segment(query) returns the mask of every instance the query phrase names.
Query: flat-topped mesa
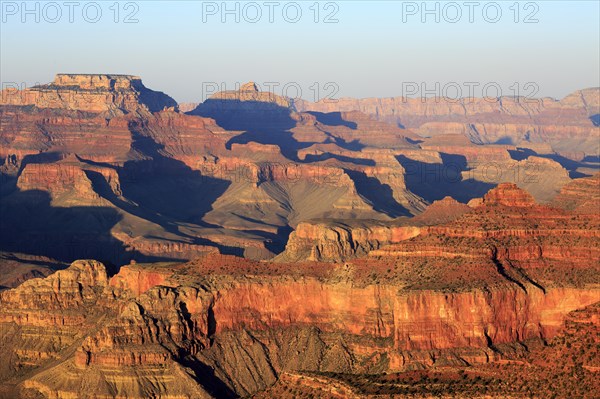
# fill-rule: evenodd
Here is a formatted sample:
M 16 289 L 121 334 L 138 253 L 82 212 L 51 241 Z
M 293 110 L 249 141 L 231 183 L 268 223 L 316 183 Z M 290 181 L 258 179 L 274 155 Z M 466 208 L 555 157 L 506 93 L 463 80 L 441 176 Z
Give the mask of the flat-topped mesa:
M 130 113 L 146 114 L 150 112 L 156 112 L 166 109 L 176 109 L 177 105 L 176 101 L 164 93 L 151 90 L 145 87 L 140 77 L 129 75 L 97 74 L 57 74 L 53 82 L 47 84 L 34 86 L 23 90 L 8 89 L 3 91 L 0 97 L 0 105 L 34 106 L 41 109 L 52 109 L 71 110 L 98 113 L 107 113 L 114 116 Z
M 57 74 L 51 86 L 60 87 L 76 87 L 83 90 L 130 90 L 136 87 L 143 87 L 140 77 L 131 75 L 111 74 Z
M 484 196 L 483 205 L 487 206 L 500 205 L 512 207 L 529 207 L 534 206 L 537 204 L 533 196 L 513 183 L 501 183 L 495 188 L 491 190 Z

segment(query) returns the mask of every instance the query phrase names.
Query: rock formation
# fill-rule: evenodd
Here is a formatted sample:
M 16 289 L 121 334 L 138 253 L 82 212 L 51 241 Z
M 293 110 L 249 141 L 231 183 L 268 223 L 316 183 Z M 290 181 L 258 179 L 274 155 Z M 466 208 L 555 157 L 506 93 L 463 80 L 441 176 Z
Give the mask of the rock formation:
M 1 365 L 2 391 L 13 394 L 38 392 L 47 397 L 125 396 L 130 397 L 230 397 L 259 395 L 311 372 L 310 386 L 319 388 L 330 376 L 399 373 L 442 366 L 458 367 L 504 363 L 526 348 L 561 337 L 569 312 L 600 302 L 598 283 L 600 224 L 598 216 L 536 204 L 533 197 L 512 183 L 498 185 L 470 208 L 446 198 L 421 215 L 421 226 L 329 226 L 323 233 L 327 239 L 315 248 L 332 249 L 326 255 L 344 257 L 370 251 L 369 256 L 338 263 L 300 262 L 259 262 L 213 253 L 188 263 L 130 264 L 110 278 L 103 264 L 95 261 L 78 261 L 44 279 L 32 279 L 11 290 L 0 292 L 0 340 L 3 346 Z M 318 226 L 303 225 L 296 233 L 295 242 L 321 236 Z M 355 245 L 378 241 L 379 249 Z M 341 239 L 337 246 L 326 244 Z M 449 219 L 444 210 L 455 213 Z
M 145 87 L 139 77 L 127 75 L 81 74 L 57 74 L 53 82 L 49 84 L 36 86 L 24 90 L 6 89 L 0 93 L 1 105 L 33 106 L 40 108 L 63 109 L 97 113 L 107 113 L 113 115 L 127 113 L 146 113 L 159 111 L 165 108 L 173 108 L 178 105 L 173 99 L 163 93 L 150 90 Z
M 553 202 L 555 205 L 581 213 L 598 214 L 598 209 L 597 205 L 600 200 L 600 172 L 591 177 L 577 179 L 567 185 L 563 186 L 558 196 L 556 196 Z
M 544 346 L 529 340 L 527 350 L 522 350 L 522 346 L 500 346 L 495 349 L 502 352 L 504 359 L 485 365 L 458 365 L 426 370 L 413 370 L 395 373 L 362 375 L 358 377 L 354 375 L 339 373 L 287 372 L 281 375 L 277 383 L 268 389 L 257 394 L 252 398 L 263 399 L 275 397 L 285 399 L 318 397 L 375 399 L 383 395 L 403 399 L 418 397 L 465 397 L 482 399 L 492 397 L 508 397 L 513 398 L 530 396 L 551 397 L 587 397 L 599 388 L 597 378 L 599 345 L 594 338 L 598 333 L 598 303 L 570 313 L 566 318 L 564 331 Z M 587 355 L 580 356 L 582 349 Z
M 591 88 L 577 91 L 560 100 L 545 98 L 503 97 L 495 99 L 479 98 L 448 99 L 439 97 L 421 98 L 409 98 L 403 97 L 358 99 L 344 98 L 334 101 L 322 101 L 315 103 L 304 101 L 295 103 L 300 111 L 329 112 L 359 111 L 373 116 L 383 121 L 390 122 L 409 128 L 424 136 L 431 136 L 443 133 L 454 133 L 466 136 L 474 143 L 498 143 L 511 144 L 527 147 L 531 144 L 547 143 L 556 151 L 578 160 L 582 159 L 587 155 L 597 156 L 600 152 L 598 144 L 600 140 L 597 119 L 600 112 L 600 88 Z
M 323 261 L 340 261 L 364 255 L 387 244 L 391 244 L 410 239 L 420 234 L 423 227 L 427 225 L 445 223 L 457 218 L 471 209 L 465 204 L 461 204 L 449 197 L 434 202 L 421 214 L 411 219 L 405 218 L 395 220 L 391 222 L 380 222 L 369 220 L 340 221 L 328 220 L 319 220 L 300 223 L 290 235 L 285 251 L 274 259 L 278 261 L 300 261 L 304 260 Z
M 487 144 L 447 130 L 426 139 L 412 130 L 387 123 L 368 109 L 345 109 L 329 113 L 316 110 L 300 112 L 310 107 L 261 90 L 250 82 L 238 90 L 218 93 L 186 114 L 179 112 L 165 95 L 146 89 L 138 78 L 122 75 L 58 75 L 53 83 L 18 92 L 5 92 L 0 111 L 3 129 L 0 138 L 0 171 L 3 180 L 1 209 L 8 217 L 1 221 L 4 243 L 0 250 L 55 258 L 62 262 L 108 254 L 106 260 L 117 263 L 139 260 L 188 260 L 211 251 L 206 247 L 259 259 L 270 259 L 284 250 L 289 232 L 315 224 L 315 220 L 336 220 L 346 226 L 348 219 L 370 219 L 383 226 L 397 218 L 418 215 L 431 203 L 449 196 L 464 203 L 483 194 L 500 182 L 510 181 L 532 193 L 537 201 L 551 202 L 563 186 L 594 165 L 566 162 L 540 143 L 523 148 L 507 144 Z M 516 116 L 539 115 L 568 106 L 568 115 L 594 111 L 593 93 L 584 92 L 579 102 L 576 96 L 560 104 L 545 99 L 539 109 L 506 101 L 499 117 L 493 105 L 481 104 L 464 115 L 490 115 L 492 122 L 505 117 L 508 110 Z M 363 254 L 387 241 L 357 242 L 344 250 L 325 245 L 320 253 L 312 253 L 313 243 L 294 244 L 295 235 L 290 243 L 309 258 L 327 260 Z M 456 108 L 442 111 L 433 105 L 425 116 L 454 115 Z M 28 209 L 34 206 L 41 210 L 36 220 Z M 94 214 L 86 217 L 71 216 L 79 213 Z

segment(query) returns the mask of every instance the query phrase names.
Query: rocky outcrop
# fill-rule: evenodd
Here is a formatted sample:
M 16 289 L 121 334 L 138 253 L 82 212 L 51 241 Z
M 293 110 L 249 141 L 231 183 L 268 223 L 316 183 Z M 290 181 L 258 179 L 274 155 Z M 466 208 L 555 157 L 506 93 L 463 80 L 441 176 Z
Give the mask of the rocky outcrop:
M 291 233 L 284 252 L 276 257 L 275 261 L 333 261 L 337 262 L 365 255 L 387 244 L 397 243 L 415 237 L 420 234 L 424 226 L 448 222 L 471 210 L 466 204 L 459 203 L 451 198 L 447 197 L 430 205 L 423 213 L 411 219 L 402 219 L 391 222 L 382 222 L 365 220 L 348 221 L 320 220 L 299 223 L 294 232 Z
M 598 173 L 593 176 L 584 178 L 577 179 L 570 183 L 562 187 L 560 193 L 556 197 L 553 202 L 554 205 L 570 210 L 574 210 L 579 213 L 597 214 L 598 210 L 597 206 L 600 201 L 600 173 Z
M 2 306 L 0 317 L 1 328 L 0 339 L 4 348 L 12 348 L 10 354 L 2 362 L 0 369 L 4 382 L 8 376 L 18 376 L 60 357 L 62 351 L 76 344 L 81 332 L 93 328 L 95 323 L 100 321 L 105 310 L 101 307 L 97 307 L 97 302 L 108 283 L 105 267 L 100 262 L 90 261 L 76 261 L 67 269 L 58 271 L 44 279 L 36 278 L 28 280 L 14 290 L 0 292 L 0 302 Z
M 48 192 L 54 201 L 86 204 L 101 204 L 101 196 L 94 190 L 93 181 L 99 178 L 111 191 L 112 195 L 122 195 L 118 173 L 112 168 L 91 165 L 80 162 L 75 156 L 70 156 L 56 163 L 32 163 L 25 165 L 17 180 L 17 188 L 22 191 L 35 190 Z
M 426 274 L 430 268 L 450 264 L 472 267 L 474 274 L 482 273 L 476 265 L 486 263 L 491 265 L 511 282 L 528 292 L 527 285 L 532 284 L 538 287 L 552 286 L 558 280 L 577 286 L 596 284 L 596 280 L 583 271 L 589 264 L 589 260 L 598 257 L 599 217 L 590 215 L 580 215 L 544 205 L 537 204 L 531 196 L 513 184 L 502 184 L 485 195 L 483 200 L 472 204 L 473 210 L 448 223 L 427 227 L 417 238 L 386 246 L 369 254 L 374 257 L 398 257 L 423 266 Z M 568 277 L 563 274 L 565 269 L 573 269 Z M 427 288 L 427 283 L 418 285 Z
M 414 222 L 420 223 L 428 225 L 433 225 L 447 223 L 463 215 L 471 210 L 469 206 L 459 202 L 450 197 L 445 197 L 442 199 L 434 202 L 426 208 L 424 212 L 413 218 Z
M 483 199 L 483 204 L 487 206 L 501 205 L 511 207 L 531 207 L 536 205 L 534 198 L 527 192 L 521 189 L 514 183 L 502 183 L 485 195 Z
M 3 90 L 0 96 L 1 100 L 0 105 L 34 106 L 40 108 L 64 109 L 115 115 L 126 113 L 141 113 L 156 112 L 168 108 L 173 108 L 177 106 L 176 102 L 171 98 L 163 93 L 150 90 L 145 87 L 139 77 L 127 75 L 79 74 L 57 74 L 53 82 L 49 84 L 36 86 L 20 91 L 12 89 Z
M 321 222 L 305 222 L 298 224 L 295 231 L 291 233 L 285 251 L 275 259 L 279 261 L 301 261 L 305 260 L 318 261 L 341 261 L 366 254 L 384 244 L 397 242 L 414 237 L 420 233 L 420 228 L 415 226 L 385 224 L 374 222 L 355 223 L 329 222 L 325 221 Z

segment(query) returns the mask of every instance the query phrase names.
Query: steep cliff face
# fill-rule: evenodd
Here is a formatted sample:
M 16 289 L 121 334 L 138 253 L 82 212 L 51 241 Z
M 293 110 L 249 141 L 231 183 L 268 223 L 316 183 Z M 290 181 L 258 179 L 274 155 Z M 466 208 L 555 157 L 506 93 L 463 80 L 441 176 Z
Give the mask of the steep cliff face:
M 368 254 L 372 250 L 379 248 L 382 244 L 391 243 L 414 237 L 420 233 L 419 227 L 407 225 L 392 226 L 374 222 L 359 224 L 345 224 L 341 222 L 306 222 L 300 223 L 290 235 L 285 251 L 275 259 L 279 261 L 340 261 L 354 257 Z
M 3 360 L 0 369 L 5 382 L 9 376 L 20 376 L 50 361 L 60 358 L 61 352 L 78 343 L 82 332 L 90 330 L 103 318 L 102 314 L 107 310 L 99 306 L 97 302 L 108 283 L 105 267 L 99 261 L 76 261 L 67 269 L 58 271 L 44 279 L 36 278 L 26 281 L 16 289 L 0 292 L 0 301 L 2 307 L 0 321 L 2 325 L 0 338 L 3 348 L 12 348 Z
M 65 398 L 80 395 L 90 382 L 95 395 L 187 397 L 225 397 L 246 396 L 268 388 L 284 374 L 301 372 L 358 374 L 407 371 L 435 366 L 461 366 L 500 361 L 517 353 L 515 342 L 549 342 L 562 331 L 567 313 L 600 301 L 598 281 L 600 227 L 597 215 L 582 214 L 536 204 L 531 196 L 513 184 L 500 184 L 471 209 L 447 199 L 422 215 L 421 227 L 383 226 L 343 229 L 331 225 L 324 235 L 320 227 L 309 225 L 295 232 L 306 240 L 323 235 L 339 245 L 330 247 L 332 256 L 344 257 L 371 249 L 369 256 L 340 263 L 287 263 L 257 262 L 213 253 L 187 264 L 128 265 L 110 280 L 100 262 L 80 261 L 44 279 L 34 279 L 0 294 L 0 339 L 6 349 L 0 370 L 7 390 L 32 389 L 50 397 Z M 428 224 L 440 217 L 440 209 L 454 209 L 458 215 L 440 225 Z M 378 249 L 356 246 L 371 242 L 380 243 Z
M 281 373 L 301 371 L 348 373 L 390 372 L 432 365 L 490 362 L 501 356 L 489 346 L 537 338 L 549 340 L 560 330 L 565 316 L 569 312 L 600 300 L 600 293 L 594 288 L 550 288 L 545 291 L 528 283 L 525 290 L 498 276 L 497 285 L 458 292 L 442 292 L 434 290 L 409 290 L 382 275 L 383 280 L 377 283 L 360 280 L 340 281 L 340 269 L 326 264 L 303 271 L 304 277 L 281 273 L 279 265 L 263 265 L 259 275 L 249 276 L 258 264 L 223 256 L 214 256 L 183 266 L 128 266 L 109 281 L 101 264 L 89 261 L 76 262 L 68 269 L 41 280 L 35 279 L 14 290 L 1 293 L 2 340 L 10 350 L 2 353 L 12 361 L 3 362 L 3 380 L 51 397 L 64 398 L 89 394 L 140 397 L 155 395 L 166 397 L 230 397 L 254 393 L 273 384 Z M 52 296 L 55 306 L 40 315 L 48 296 Z M 367 273 L 379 267 L 376 261 L 364 265 Z M 354 266 L 357 276 L 363 265 Z
M 396 373 L 357 375 L 339 373 L 287 372 L 282 374 L 277 383 L 252 397 L 256 399 L 278 398 L 287 399 L 305 399 L 313 397 L 371 399 L 387 396 L 399 399 L 449 397 L 465 397 L 483 399 L 492 397 L 517 398 L 530 396 L 549 397 L 588 397 L 598 390 L 600 384 L 597 378 L 599 345 L 596 339 L 600 327 L 599 310 L 600 302 L 585 308 L 568 313 L 563 332 L 544 345 L 536 345 L 535 341 L 527 341 L 527 351 L 519 350 L 519 346 L 512 346 L 512 352 L 507 352 L 511 345 L 498 345 L 495 350 L 502 353 L 503 359 L 484 365 L 448 365 L 439 368 L 419 370 L 410 370 Z

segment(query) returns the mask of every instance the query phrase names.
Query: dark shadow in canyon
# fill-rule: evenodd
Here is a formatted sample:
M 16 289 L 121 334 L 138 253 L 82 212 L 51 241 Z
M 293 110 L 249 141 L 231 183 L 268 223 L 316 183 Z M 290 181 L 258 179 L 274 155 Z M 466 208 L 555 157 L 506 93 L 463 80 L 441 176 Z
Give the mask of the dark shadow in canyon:
M 286 245 L 290 234 L 294 229 L 288 225 L 281 226 L 267 223 L 261 220 L 244 215 L 233 212 L 232 215 L 253 224 L 262 225 L 276 230 L 275 233 L 263 230 L 251 229 L 240 230 L 246 233 L 251 234 L 261 238 L 262 239 L 267 250 L 276 255 L 284 251 Z
M 205 390 L 216 398 L 225 399 L 230 399 L 239 398 L 240 396 L 235 393 L 232 389 L 215 374 L 215 370 L 210 366 L 203 363 L 194 357 L 189 355 L 187 356 L 183 356 L 177 359 L 179 363 L 193 371 L 194 375 L 193 376 L 194 380 Z
M 353 180 L 358 194 L 368 200 L 372 205 L 374 210 L 385 214 L 393 218 L 404 216 L 411 216 L 410 212 L 395 200 L 393 196 L 393 191 L 389 185 L 381 183 L 377 178 L 368 176 L 364 173 L 347 169 L 344 169 L 345 173 Z
M 376 162 L 370 159 L 357 158 L 353 158 L 341 155 L 328 153 L 321 153 L 323 154 L 315 155 L 311 154 L 307 154 L 305 158 L 305 162 L 311 163 L 312 162 L 324 161 L 330 159 L 335 159 L 342 162 L 351 163 L 356 165 L 371 166 L 375 166 Z
M 186 261 L 176 256 L 162 256 L 144 255 L 127 247 L 112 236 L 111 231 L 123 218 L 122 211 L 156 224 L 185 243 L 217 247 L 224 253 L 238 255 L 243 254 L 243 249 L 220 244 L 179 231 L 179 225 L 190 224 L 202 227 L 211 227 L 202 221 L 203 216 L 212 209 L 212 204 L 230 186 L 228 181 L 203 176 L 200 172 L 192 170 L 183 163 L 165 156 L 161 153 L 163 146 L 154 141 L 142 120 L 133 120 L 129 126 L 133 140 L 132 149 L 141 160 L 126 162 L 122 168 L 107 164 L 101 165 L 115 169 L 119 175 L 119 183 L 123 196 L 117 196 L 102 174 L 92 170 L 84 170 L 95 193 L 110 202 L 115 208 L 108 206 L 80 206 L 60 207 L 52 206 L 50 193 L 40 190 L 20 191 L 15 187 L 15 176 L 2 175 L 2 197 L 0 201 L 0 251 L 46 256 L 63 262 L 91 258 L 106 262 L 113 269 L 132 260 L 140 262 Z M 48 153 L 26 157 L 23 163 L 52 163 L 64 158 L 58 153 Z
M 207 239 L 187 234 L 181 231 L 179 227 L 186 224 L 202 227 L 214 227 L 203 221 L 204 215 L 212 209 L 212 204 L 229 188 L 229 181 L 202 175 L 201 172 L 193 170 L 182 162 L 165 156 L 161 152 L 164 146 L 154 141 L 143 122 L 139 120 L 130 122 L 129 127 L 133 138 L 132 149 L 146 158 L 138 161 L 128 161 L 120 168 L 116 168 L 119 175 L 120 186 L 124 200 L 116 195 L 100 173 L 86 170 L 86 174 L 92 182 L 95 191 L 118 208 L 128 213 L 160 226 L 166 231 L 182 239 L 181 243 L 186 243 L 216 247 L 224 254 L 242 255 L 243 249 L 215 243 Z
M 417 195 L 430 202 L 442 199 L 447 196 L 449 196 L 460 202 L 465 203 L 474 198 L 480 198 L 497 184 L 479 181 L 474 179 L 463 179 L 461 172 L 468 170 L 466 158 L 461 155 L 456 155 L 440 153 L 442 163 L 428 163 L 411 159 L 403 155 L 395 156 L 405 170 L 405 180 L 407 189 Z
M 495 141 L 493 144 L 500 145 L 514 145 L 514 140 L 512 137 L 508 136 L 503 136 Z
M 105 263 L 111 273 L 117 272 L 116 267 L 126 263 L 133 259 L 146 262 L 156 262 L 172 260 L 158 256 L 148 256 L 129 250 L 118 240 L 111 236 L 111 229 L 122 219 L 115 208 L 90 206 L 52 207 L 49 193 L 41 190 L 29 190 L 27 191 L 18 191 L 0 200 L 0 251 L 19 253 L 37 256 L 45 256 L 61 262 L 69 263 L 78 259 L 95 259 Z
M 588 155 L 583 158 L 582 162 L 597 163 L 599 163 L 600 165 L 600 155 Z
M 4 253 L 0 255 L 0 260 L 14 261 L 20 263 L 26 263 L 31 265 L 43 267 L 56 270 L 63 269 L 69 266 L 67 264 L 59 262 L 55 262 L 48 260 L 38 260 L 32 259 L 22 258 L 17 255 L 13 253 Z
M 145 155 L 146 159 L 138 161 L 128 161 L 118 170 L 123 196 L 134 202 L 144 215 L 142 217 L 160 225 L 167 223 L 165 219 L 170 219 L 176 223 L 191 223 L 203 226 L 202 217 L 212 209 L 212 205 L 227 189 L 231 183 L 225 180 L 202 175 L 200 171 L 194 170 L 181 161 L 165 156 L 162 152 L 164 146 L 158 143 L 152 138 L 143 121 L 132 121 L 129 125 L 133 140 L 132 151 Z
M 326 113 L 313 111 L 309 111 L 306 113 L 313 115 L 317 120 L 319 122 L 325 125 L 332 126 L 344 126 L 354 130 L 357 128 L 357 123 L 343 119 L 341 112 L 334 112 Z
M 285 157 L 296 162 L 302 162 L 298 157 L 298 151 L 311 146 L 316 142 L 300 142 L 296 139 L 291 131 L 299 123 L 292 115 L 292 109 L 269 102 L 253 101 L 243 101 L 231 99 L 208 99 L 188 114 L 215 119 L 218 125 L 227 130 L 242 132 L 226 142 L 226 148 L 231 149 L 232 144 L 246 144 L 250 142 L 278 146 Z M 354 122 L 344 120 L 339 112 L 328 113 L 308 112 L 316 117 L 318 122 L 328 126 L 344 126 L 354 130 L 358 125 Z M 352 151 L 358 151 L 365 147 L 357 139 L 349 142 L 332 134 L 324 129 L 322 133 L 328 136 L 328 140 L 344 149 Z
M 357 139 L 355 139 L 349 142 L 342 138 L 336 136 L 326 131 L 323 132 L 328 135 L 328 141 L 335 144 L 339 147 L 346 150 L 350 151 L 354 151 L 356 152 L 360 151 L 367 146 L 363 144 Z
M 598 161 L 599 157 L 596 156 L 595 161 L 593 156 L 587 156 L 582 161 L 578 161 L 567 158 L 559 154 L 539 154 L 528 148 L 523 148 L 519 147 L 515 150 L 508 150 L 509 153 L 512 159 L 519 161 L 525 160 L 531 156 L 535 156 L 552 160 L 559 164 L 569 172 L 569 177 L 573 179 L 590 176 L 589 174 L 584 174 L 577 170 L 579 168 L 587 168 L 600 170 L 600 164 L 594 164 Z
M 25 155 L 21 161 L 19 171 L 19 175 L 27 164 L 47 164 L 57 162 L 65 158 L 66 155 L 62 154 L 58 152 L 40 152 L 42 153 Z
M 262 144 L 278 146 L 285 157 L 294 161 L 298 161 L 297 150 L 309 147 L 313 143 L 302 143 L 297 141 L 290 130 L 296 126 L 296 121 L 292 118 L 290 109 L 271 102 L 253 101 L 243 101 L 232 99 L 208 99 L 188 114 L 216 119 L 216 123 L 224 129 L 232 131 L 240 131 L 240 134 L 230 139 L 226 144 L 226 149 L 231 149 L 232 144 L 246 144 L 250 142 L 256 142 Z

